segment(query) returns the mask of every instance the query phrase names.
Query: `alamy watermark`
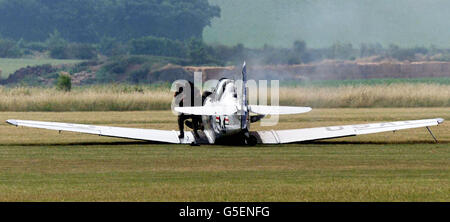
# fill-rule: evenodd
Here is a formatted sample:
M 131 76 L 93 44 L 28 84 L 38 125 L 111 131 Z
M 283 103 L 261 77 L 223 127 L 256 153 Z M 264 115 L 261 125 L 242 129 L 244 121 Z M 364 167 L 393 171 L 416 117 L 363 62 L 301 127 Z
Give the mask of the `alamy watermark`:
M 265 106 L 269 105 L 275 109 L 279 106 L 279 97 L 280 93 L 279 84 L 279 80 L 270 80 L 270 85 L 268 80 L 258 80 L 258 81 L 251 79 L 247 81 L 245 86 L 247 90 L 247 97 L 244 99 L 244 91 L 243 80 L 232 80 L 231 82 L 234 86 L 234 91 L 236 100 L 234 104 L 228 103 L 223 105 L 237 106 L 237 115 L 244 115 L 244 113 L 249 111 L 247 106 L 243 107 L 241 106 L 248 101 L 248 105 L 254 105 Z M 194 81 L 190 82 L 186 80 L 178 80 L 174 82 L 171 87 L 171 91 L 174 92 L 174 96 L 171 107 L 174 115 L 180 115 L 173 109 L 179 105 L 182 100 L 184 107 L 201 107 L 207 98 L 211 99 L 213 103 L 219 104 L 223 101 L 215 94 L 209 94 L 208 92 L 213 93 L 213 89 L 215 89 L 220 81 L 216 79 L 213 79 L 203 82 L 203 72 L 194 72 Z M 260 120 L 261 126 L 274 126 L 278 124 L 279 120 L 279 115 L 274 112 L 274 114 Z M 225 93 L 223 91 L 214 93 Z

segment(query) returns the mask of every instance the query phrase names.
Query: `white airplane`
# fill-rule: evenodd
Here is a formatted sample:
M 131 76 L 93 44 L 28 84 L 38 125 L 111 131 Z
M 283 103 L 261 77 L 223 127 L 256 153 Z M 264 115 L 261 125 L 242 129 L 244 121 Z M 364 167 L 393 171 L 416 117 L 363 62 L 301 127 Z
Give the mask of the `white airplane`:
M 242 73 L 242 86 L 240 90 L 236 81 L 229 79 L 221 79 L 203 103 L 203 106 L 193 107 L 175 107 L 175 111 L 182 113 L 201 116 L 200 130 L 199 137 L 194 136 L 194 132 L 186 132 L 184 138 L 179 139 L 180 131 L 170 130 L 144 129 L 87 125 L 67 123 L 33 121 L 25 120 L 6 120 L 11 125 L 62 131 L 67 131 L 104 136 L 165 143 L 180 144 L 217 144 L 230 143 L 247 145 L 266 144 L 283 144 L 346 137 L 415 128 L 426 127 L 435 140 L 437 140 L 428 127 L 440 125 L 445 121 L 441 118 L 379 123 L 311 128 L 286 130 L 250 131 L 250 124 L 258 121 L 268 115 L 278 115 L 299 114 L 309 112 L 313 109 L 306 107 L 266 106 L 249 105 L 246 86 L 247 78 L 245 62 Z M 252 117 L 250 113 L 257 114 Z M 239 97 L 238 91 L 242 92 Z

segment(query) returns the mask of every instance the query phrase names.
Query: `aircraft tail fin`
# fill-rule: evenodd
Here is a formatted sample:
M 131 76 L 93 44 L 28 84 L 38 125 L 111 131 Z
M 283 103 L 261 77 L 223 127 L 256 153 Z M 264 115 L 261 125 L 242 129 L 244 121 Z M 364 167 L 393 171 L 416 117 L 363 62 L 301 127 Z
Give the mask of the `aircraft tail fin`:
M 244 61 L 242 72 L 242 88 L 242 105 L 241 109 L 243 113 L 242 112 L 241 121 L 241 129 L 246 129 L 248 128 L 247 123 L 248 116 L 249 114 L 248 109 L 248 105 L 247 78 L 247 73 L 246 62 Z

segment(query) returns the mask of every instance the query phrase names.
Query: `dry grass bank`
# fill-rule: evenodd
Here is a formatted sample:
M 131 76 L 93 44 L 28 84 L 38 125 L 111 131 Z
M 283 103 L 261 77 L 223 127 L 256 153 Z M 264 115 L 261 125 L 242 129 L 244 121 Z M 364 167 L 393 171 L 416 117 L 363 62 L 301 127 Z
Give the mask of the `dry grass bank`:
M 4 88 L 0 88 L 0 111 L 131 111 L 154 110 L 165 110 L 170 109 L 171 95 L 170 90 L 160 88 L 136 89 L 129 87 L 102 86 L 100 87 L 77 88 L 70 92 L 63 92 L 48 88 Z
M 374 107 L 450 107 L 450 85 L 424 84 L 414 84 L 400 83 L 402 84 L 382 85 L 375 85 L 371 86 L 367 85 L 355 86 L 327 87 L 283 88 L 280 92 L 280 104 L 285 105 L 305 105 L 318 108 L 351 108 Z
M 0 87 L 0 111 L 132 111 L 155 110 L 166 110 L 170 109 L 172 94 L 167 87 L 150 87 L 116 86 L 94 86 L 90 87 L 77 88 L 68 93 L 49 88 L 27 88 L 23 87 L 11 88 Z M 411 84 L 403 84 L 380 85 L 343 86 L 337 87 L 283 87 L 280 91 L 280 105 L 309 106 L 316 108 L 348 108 L 375 107 L 450 107 L 450 85 L 424 84 Z

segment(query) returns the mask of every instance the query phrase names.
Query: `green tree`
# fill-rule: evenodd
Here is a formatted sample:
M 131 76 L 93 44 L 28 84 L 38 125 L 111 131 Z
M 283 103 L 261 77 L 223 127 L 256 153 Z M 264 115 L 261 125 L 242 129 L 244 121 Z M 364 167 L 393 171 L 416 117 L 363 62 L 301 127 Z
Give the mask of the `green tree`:
M 330 51 L 329 58 L 334 59 L 343 59 L 343 60 L 352 58 L 353 56 L 353 45 L 350 43 L 346 43 L 336 42 L 330 47 Z
M 0 37 L 0 57 L 3 58 L 17 58 L 22 56 L 23 54 L 22 50 L 18 47 L 18 43 L 14 42 L 16 41 L 5 39 L 1 39 Z
M 28 41 L 43 41 L 55 30 L 59 31 L 62 37 L 72 42 L 99 42 L 102 36 L 108 36 L 124 41 L 145 36 L 154 36 L 182 40 L 187 40 L 193 37 L 200 38 L 205 27 L 211 24 L 212 18 L 220 16 L 220 8 L 209 4 L 208 0 L 90 0 L 66 0 L 62 1 L 48 0 L 0 0 L 0 33 L 9 38 L 17 40 L 21 38 Z
M 161 38 L 152 36 L 149 36 L 137 39 L 130 40 L 131 50 L 131 54 L 152 55 L 162 56 L 181 57 L 186 57 L 186 51 L 185 47 L 183 43 L 177 40 L 173 40 L 166 38 Z
M 81 59 L 86 60 L 93 59 L 97 58 L 97 51 L 95 47 L 93 45 L 84 43 L 71 43 L 65 48 L 67 55 L 68 53 L 68 58 L 73 59 Z
M 71 81 L 71 77 L 70 74 L 63 72 L 61 72 L 58 77 L 56 85 L 56 88 L 59 90 L 68 92 L 71 91 L 72 85 Z
M 127 44 L 124 44 L 116 39 L 117 38 L 107 37 L 103 37 L 100 42 L 98 46 L 99 51 L 104 55 L 109 56 L 125 55 L 125 54 L 129 53 L 129 49 Z
M 189 41 L 188 45 L 189 51 L 189 58 L 193 64 L 197 65 L 206 64 L 209 62 L 209 56 L 207 52 L 207 47 L 205 43 L 201 40 L 199 39 L 193 38 Z
M 299 54 L 304 54 L 306 50 L 306 42 L 302 40 L 298 40 L 294 42 L 293 47 L 294 51 Z
M 53 58 L 58 59 L 68 59 L 69 57 L 68 53 L 67 53 L 66 49 L 68 45 L 67 41 L 62 37 L 59 31 L 55 30 L 54 30 L 52 34 L 51 32 L 48 38 L 47 37 L 46 43 L 50 52 L 50 56 Z

